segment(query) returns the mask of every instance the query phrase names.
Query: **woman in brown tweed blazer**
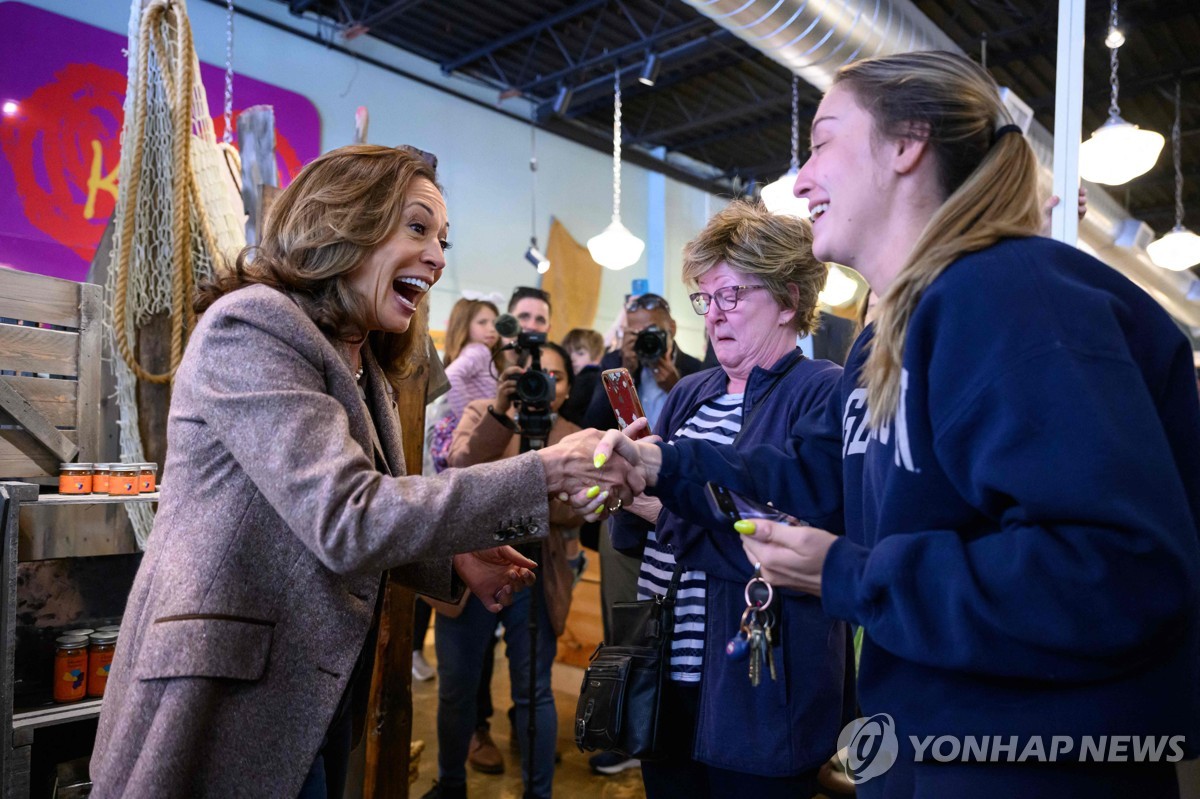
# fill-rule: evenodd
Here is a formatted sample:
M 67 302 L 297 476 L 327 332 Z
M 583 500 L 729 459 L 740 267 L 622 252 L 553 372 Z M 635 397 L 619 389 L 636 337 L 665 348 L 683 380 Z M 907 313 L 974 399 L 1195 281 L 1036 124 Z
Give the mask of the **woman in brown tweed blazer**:
M 542 537 L 548 532 L 547 496 L 597 481 L 586 434 L 534 453 L 431 477 L 406 477 L 393 390 L 410 369 L 410 354 L 425 343 L 425 295 L 444 270 L 448 218 L 433 166 L 414 150 L 355 145 L 330 152 L 310 164 L 278 198 L 252 261 L 244 252 L 232 273 L 202 291 L 196 307 L 203 312 L 173 383 L 162 497 L 149 545 L 129 597 L 91 764 L 96 797 L 340 797 L 355 712 L 364 705 L 374 649 L 377 598 L 384 569 L 403 566 L 413 589 L 451 601 L 468 588 L 493 612 L 511 603 L 513 592 L 530 583 L 532 563 L 504 544 Z M 608 467 L 605 483 L 624 477 Z

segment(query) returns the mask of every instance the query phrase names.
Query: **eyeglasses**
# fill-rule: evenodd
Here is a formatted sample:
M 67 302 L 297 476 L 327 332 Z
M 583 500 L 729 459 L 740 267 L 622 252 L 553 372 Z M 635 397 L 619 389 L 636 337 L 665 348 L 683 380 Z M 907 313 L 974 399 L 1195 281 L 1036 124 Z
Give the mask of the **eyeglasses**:
M 666 300 L 657 294 L 648 293 L 632 297 L 627 300 L 625 307 L 626 312 L 635 312 L 639 310 L 643 310 L 652 311 L 660 308 L 666 312 L 670 313 L 669 305 Z
M 692 306 L 696 313 L 703 316 L 709 312 L 711 305 L 714 301 L 719 310 L 730 311 L 735 308 L 745 292 L 756 289 L 768 288 L 760 283 L 756 285 L 743 285 L 723 287 L 712 293 L 698 292 L 689 295 Z

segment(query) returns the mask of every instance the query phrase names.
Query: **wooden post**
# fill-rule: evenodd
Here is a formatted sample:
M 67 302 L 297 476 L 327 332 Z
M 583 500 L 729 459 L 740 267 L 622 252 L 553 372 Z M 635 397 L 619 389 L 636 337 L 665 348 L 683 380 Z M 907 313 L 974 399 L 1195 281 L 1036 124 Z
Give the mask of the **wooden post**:
M 409 768 L 412 722 L 411 677 L 413 620 L 415 595 L 389 576 L 385 588 L 367 718 L 366 743 L 366 761 L 363 790 L 363 799 L 407 799 L 409 787 Z M 424 419 L 426 392 L 430 373 L 427 361 L 400 388 L 397 398 L 398 412 L 402 429 L 404 456 L 409 474 L 420 474 L 423 459 Z
M 167 439 L 166 435 L 171 393 L 171 385 L 138 380 L 136 390 L 139 430 L 145 460 L 157 463 L 161 468 L 165 461 Z M 152 315 L 146 323 L 137 329 L 135 356 L 144 368 L 153 373 L 163 373 L 170 369 L 171 320 L 169 314 L 160 312 Z

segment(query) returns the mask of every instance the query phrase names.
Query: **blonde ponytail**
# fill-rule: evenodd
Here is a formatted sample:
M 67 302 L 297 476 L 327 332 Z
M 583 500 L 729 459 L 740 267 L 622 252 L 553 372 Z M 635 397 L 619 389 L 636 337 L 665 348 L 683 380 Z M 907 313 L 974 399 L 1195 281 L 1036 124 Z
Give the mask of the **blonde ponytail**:
M 903 267 L 881 301 L 862 382 L 867 389 L 872 427 L 876 429 L 895 418 L 898 406 L 901 368 L 908 323 L 923 293 L 946 268 L 964 254 L 981 250 L 1004 238 L 1035 235 L 1042 224 L 1036 184 L 1036 157 L 1023 135 L 995 135 L 1008 119 L 994 82 L 983 69 L 962 56 L 944 52 L 920 52 L 860 61 L 843 68 L 835 81 L 852 89 L 859 104 L 873 114 L 878 135 L 914 137 L 913 130 L 926 131 L 930 149 L 938 164 L 939 178 L 947 197 L 925 227 Z

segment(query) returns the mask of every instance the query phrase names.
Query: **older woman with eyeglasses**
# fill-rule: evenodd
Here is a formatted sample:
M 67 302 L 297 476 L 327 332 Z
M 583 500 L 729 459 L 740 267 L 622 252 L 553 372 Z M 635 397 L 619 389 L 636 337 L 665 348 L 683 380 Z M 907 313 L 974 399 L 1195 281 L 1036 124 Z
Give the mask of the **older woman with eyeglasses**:
M 848 628 L 825 616 L 816 597 L 777 590 L 769 610 L 774 676 L 764 664 L 759 686 L 751 685 L 747 660 L 726 656 L 726 645 L 739 634 L 747 604 L 744 591 L 755 571 L 727 520 L 699 527 L 647 497 L 641 497 L 613 518 L 613 545 L 622 549 L 644 544 L 638 596 L 664 595 L 675 571 L 680 571 L 669 682 L 664 694 L 668 747 L 665 759 L 642 763 L 648 799 L 753 796 L 757 799 L 809 797 L 817 791 L 817 769 L 834 751 L 838 733 L 855 706 L 847 677 Z M 818 418 L 843 370 L 836 364 L 804 358 L 796 338 L 811 331 L 817 316 L 817 297 L 827 277 L 827 267 L 812 256 L 810 226 L 799 219 L 769 214 L 759 203 L 736 202 L 715 216 L 685 250 L 683 278 L 698 290 L 691 295 L 692 308 L 701 315 L 721 366 L 681 379 L 668 396 L 655 430 L 666 442 L 697 438 L 746 450 L 784 438 L 807 417 Z M 826 490 L 813 493 L 830 498 L 828 508 L 813 508 L 821 523 L 840 527 L 841 487 L 837 458 L 831 460 Z M 695 504 L 703 505 L 703 482 L 696 484 Z M 604 508 L 621 505 L 605 498 Z

